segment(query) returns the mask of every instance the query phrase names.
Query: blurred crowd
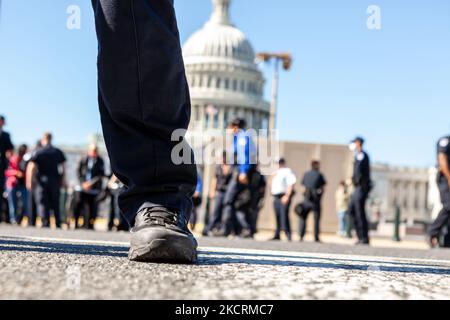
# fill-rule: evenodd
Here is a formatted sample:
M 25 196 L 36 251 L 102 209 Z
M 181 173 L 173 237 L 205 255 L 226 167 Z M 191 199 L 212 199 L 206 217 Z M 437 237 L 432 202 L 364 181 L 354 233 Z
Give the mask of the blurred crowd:
M 15 148 L 8 133 L 3 130 L 6 123 L 6 118 L 0 115 L 0 150 L 1 154 L 0 179 L 1 193 L 0 222 L 26 226 L 53 227 L 60 228 L 64 225 L 71 229 L 83 228 L 94 231 L 99 214 L 99 207 L 107 208 L 106 220 L 108 230 L 126 231 L 133 222 L 125 220 L 120 213 L 118 202 L 120 192 L 124 186 L 117 177 L 106 172 L 104 159 L 99 155 L 98 147 L 94 144 L 89 145 L 85 155 L 79 161 L 77 167 L 77 184 L 68 188 L 66 177 L 66 157 L 63 151 L 53 145 L 53 135 L 47 131 L 32 148 L 24 144 Z M 223 152 L 222 162 L 216 166 L 211 185 L 208 188 L 209 194 L 204 198 L 202 173 L 199 169 L 196 191 L 193 196 L 193 209 L 189 225 L 193 231 L 201 224 L 203 236 L 225 237 L 232 236 L 251 238 L 257 233 L 258 219 L 268 188 L 273 200 L 273 209 L 276 220 L 275 233 L 272 240 L 280 240 L 283 231 L 288 241 L 292 239 L 290 216 L 292 199 L 296 193 L 297 182 L 304 196 L 304 201 L 296 205 L 295 210 L 299 217 L 299 236 L 303 241 L 306 231 L 306 223 L 309 213 L 313 212 L 315 241 L 320 241 L 321 200 L 326 187 L 326 179 L 320 171 L 320 161 L 312 161 L 311 168 L 300 182 L 287 164 L 285 159 L 279 160 L 277 169 L 269 180 L 260 172 L 257 165 L 249 165 L 249 161 L 243 161 L 241 166 L 230 164 L 230 154 L 236 158 L 238 151 Z M 350 234 L 348 209 L 350 196 L 349 183 L 342 182 L 336 194 L 337 213 L 339 217 L 339 234 L 343 236 Z M 237 137 L 246 124 L 244 120 L 238 119 L 229 124 Z M 245 145 L 252 142 L 244 136 L 235 140 L 243 139 Z M 199 224 L 199 215 L 203 220 Z M 247 145 L 244 150 L 251 149 Z
M 68 192 L 66 177 L 66 157 L 63 151 L 52 145 L 53 138 L 51 133 L 45 133 L 39 141 L 31 148 L 24 144 L 15 148 L 8 133 L 3 130 L 6 120 L 4 116 L 0 116 L 0 193 L 1 197 L 0 210 L 0 222 L 11 224 L 34 226 L 38 225 L 46 229 L 53 223 L 56 228 L 66 225 L 70 228 L 84 228 L 93 230 L 98 214 L 99 205 L 109 198 L 109 213 L 108 230 L 128 230 L 128 223 L 121 218 L 118 206 L 118 196 L 122 186 L 119 180 L 113 175 L 106 175 L 104 161 L 98 152 L 98 147 L 94 144 L 90 145 L 86 154 L 79 162 L 77 168 L 78 184 Z

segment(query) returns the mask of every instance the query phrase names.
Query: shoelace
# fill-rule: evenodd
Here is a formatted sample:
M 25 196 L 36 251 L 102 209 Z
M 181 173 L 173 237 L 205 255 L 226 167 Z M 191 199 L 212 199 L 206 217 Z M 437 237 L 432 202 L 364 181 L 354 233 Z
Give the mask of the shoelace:
M 150 208 L 146 209 L 143 213 L 144 222 L 149 224 L 152 225 L 161 225 L 163 226 L 167 224 L 176 226 L 178 222 L 178 216 L 176 213 L 172 212 L 165 208 L 161 208 L 155 207 L 157 208 Z

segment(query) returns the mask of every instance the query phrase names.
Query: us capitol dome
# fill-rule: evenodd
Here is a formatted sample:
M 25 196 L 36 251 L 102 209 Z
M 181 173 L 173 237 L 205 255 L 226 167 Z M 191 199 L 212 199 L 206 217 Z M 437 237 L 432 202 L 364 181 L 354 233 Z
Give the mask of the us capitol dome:
M 209 20 L 203 28 L 193 34 L 186 42 L 183 47 L 183 55 L 190 89 L 192 106 L 191 133 L 202 131 L 209 128 L 224 129 L 231 120 L 237 117 L 245 118 L 250 129 L 267 129 L 270 115 L 270 104 L 264 100 L 263 95 L 265 80 L 255 61 L 256 56 L 252 45 L 243 33 L 233 25 L 230 19 L 230 0 L 213 0 L 213 11 Z

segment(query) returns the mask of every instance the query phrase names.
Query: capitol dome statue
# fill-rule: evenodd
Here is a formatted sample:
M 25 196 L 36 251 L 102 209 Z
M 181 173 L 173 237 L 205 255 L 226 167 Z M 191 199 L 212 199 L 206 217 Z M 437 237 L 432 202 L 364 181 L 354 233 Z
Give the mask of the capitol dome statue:
M 248 127 L 254 129 L 267 129 L 270 113 L 270 104 L 264 100 L 263 95 L 265 80 L 255 61 L 255 52 L 251 44 L 244 34 L 231 23 L 229 11 L 231 0 L 213 0 L 213 11 L 211 17 L 204 27 L 192 35 L 183 46 L 183 53 L 187 76 L 190 88 L 192 107 L 191 131 L 201 131 L 209 128 L 224 129 L 233 118 L 241 117 L 247 120 Z

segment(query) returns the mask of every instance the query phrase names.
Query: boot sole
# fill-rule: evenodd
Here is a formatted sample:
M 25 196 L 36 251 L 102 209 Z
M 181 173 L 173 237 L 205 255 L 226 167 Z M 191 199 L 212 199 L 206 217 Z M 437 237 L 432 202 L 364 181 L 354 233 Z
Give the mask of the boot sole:
M 162 238 L 160 233 L 159 235 L 145 244 L 137 246 L 132 244 L 129 253 L 129 260 L 136 262 L 172 263 L 181 264 L 192 264 L 197 262 L 197 247 L 196 240 L 191 236 L 179 234 L 168 234 L 163 237 Z

